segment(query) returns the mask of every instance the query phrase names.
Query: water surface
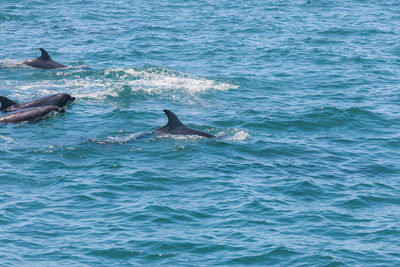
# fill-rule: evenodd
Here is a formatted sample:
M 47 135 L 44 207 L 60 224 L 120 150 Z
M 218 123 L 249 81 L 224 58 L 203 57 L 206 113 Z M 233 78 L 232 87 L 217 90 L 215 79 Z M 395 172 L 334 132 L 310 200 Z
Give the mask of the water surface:
M 0 126 L 0 266 L 46 266 L 61 265 L 82 266 L 139 265 L 200 266 L 204 265 L 317 266 L 400 266 L 400 188 L 398 163 L 400 159 L 400 114 L 399 110 L 400 54 L 398 39 L 400 32 L 400 5 L 395 1 L 322 1 L 316 0 L 282 1 L 125 1 L 69 1 L 61 3 L 45 0 L 24 0 L 17 3 L 0 1 L 0 94 L 21 102 L 52 93 L 68 92 L 79 99 L 66 112 L 35 123 Z M 162 109 L 171 109 L 187 126 L 217 135 L 218 139 L 178 136 L 151 136 L 137 139 L 138 135 L 162 126 L 168 121 Z M 40 56 L 39 46 L 45 48 L 54 60 L 69 66 L 65 69 L 41 70 L 22 66 L 20 61 Z

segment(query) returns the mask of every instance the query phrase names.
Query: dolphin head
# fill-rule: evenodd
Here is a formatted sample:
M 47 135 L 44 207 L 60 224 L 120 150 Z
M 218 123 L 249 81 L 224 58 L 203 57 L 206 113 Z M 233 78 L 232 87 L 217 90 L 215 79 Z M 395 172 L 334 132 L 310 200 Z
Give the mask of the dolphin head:
M 64 106 L 71 102 L 75 101 L 76 99 L 77 98 L 73 97 L 70 95 L 66 93 L 61 93 L 63 94 L 60 94 L 56 96 L 58 99 L 57 98 L 58 106 Z

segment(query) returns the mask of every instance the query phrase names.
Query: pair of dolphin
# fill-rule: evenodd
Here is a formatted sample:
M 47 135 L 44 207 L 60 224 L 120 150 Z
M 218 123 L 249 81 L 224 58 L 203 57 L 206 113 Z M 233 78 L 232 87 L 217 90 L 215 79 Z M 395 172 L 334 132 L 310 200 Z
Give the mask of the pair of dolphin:
M 18 103 L 3 96 L 0 96 L 0 101 L 1 105 L 0 110 L 4 112 L 13 112 L 11 113 L 0 117 L 0 123 L 16 123 L 39 120 L 47 115 L 52 112 L 65 112 L 64 106 L 71 102 L 75 100 L 75 98 L 65 93 L 60 93 L 42 97 L 35 100 L 23 103 Z
M 6 116 L 0 117 L 0 123 L 4 121 L 17 122 L 27 120 L 31 120 L 43 113 L 47 114 L 52 111 L 56 110 L 63 113 L 65 110 L 61 108 L 65 104 L 70 101 L 74 101 L 76 99 L 67 94 L 58 94 L 45 97 L 33 101 L 21 104 L 18 104 L 4 97 L 0 96 L 1 106 L 0 110 L 5 111 L 11 111 L 29 108 L 31 109 L 11 114 L 7 119 Z M 164 126 L 155 130 L 155 132 L 160 133 L 183 135 L 196 135 L 211 138 L 215 138 L 215 136 L 208 133 L 186 127 L 171 110 L 164 110 L 168 118 L 168 123 Z M 41 51 L 41 56 L 37 58 L 23 61 L 23 64 L 36 68 L 49 69 L 67 67 L 51 59 L 48 53 L 43 48 L 39 48 Z M 43 106 L 45 105 L 53 105 L 53 108 L 49 108 L 52 106 Z
M 31 121 L 35 121 L 39 120 L 43 118 L 47 115 L 52 112 L 60 113 L 61 112 L 65 112 L 65 110 L 66 109 L 55 106 L 50 106 L 49 105 L 45 106 L 25 109 L 24 109 L 20 111 L 16 112 L 3 116 L 0 117 L 0 123 L 4 124 L 7 123 L 18 123 Z
M 0 110 L 4 112 L 12 112 L 12 113 L 0 117 L 0 123 L 15 123 L 39 120 L 52 112 L 65 112 L 64 106 L 68 103 L 76 99 L 65 93 L 60 94 L 56 94 L 43 97 L 32 101 L 19 104 L 3 96 L 0 96 L 1 105 Z M 66 66 L 57 62 L 52 60 L 48 53 L 42 48 L 40 48 L 41 52 L 41 56 L 37 58 L 27 60 L 22 62 L 24 64 L 32 67 L 44 69 L 50 69 L 66 67 Z

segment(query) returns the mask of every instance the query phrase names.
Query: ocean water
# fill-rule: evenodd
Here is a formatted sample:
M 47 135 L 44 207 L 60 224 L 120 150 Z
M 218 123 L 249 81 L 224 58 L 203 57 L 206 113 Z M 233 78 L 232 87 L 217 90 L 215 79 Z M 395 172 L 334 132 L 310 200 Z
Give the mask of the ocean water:
M 398 1 L 315 0 L 183 1 L 74 0 L 68 1 L 32 0 L 11 1 L 1 0 L 0 5 L 0 94 L 22 102 L 53 93 L 67 92 L 78 98 L 63 114 L 54 115 L 39 122 L 0 126 L 0 266 L 229 266 L 236 265 L 273 266 L 400 266 L 400 260 L 400 5 Z M 168 121 L 162 109 L 171 109 L 187 126 L 217 135 L 217 139 L 188 136 L 138 136 L 162 126 Z M 68 65 L 67 69 L 43 70 L 23 66 L 20 61 L 40 56 L 39 46 L 45 48 L 55 61 Z

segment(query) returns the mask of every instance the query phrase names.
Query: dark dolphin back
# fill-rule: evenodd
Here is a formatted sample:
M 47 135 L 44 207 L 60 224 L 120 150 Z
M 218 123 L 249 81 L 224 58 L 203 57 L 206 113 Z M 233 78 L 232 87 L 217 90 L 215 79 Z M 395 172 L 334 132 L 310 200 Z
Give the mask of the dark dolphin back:
M 0 109 L 1 110 L 5 112 L 17 111 L 18 110 L 36 107 L 51 105 L 61 107 L 69 103 L 70 102 L 75 100 L 75 98 L 66 93 L 59 93 L 57 94 L 47 95 L 31 101 L 22 103 L 19 104 L 3 96 L 0 96 L 0 101 L 2 105 Z
M 211 134 L 201 131 L 184 126 L 184 127 L 181 131 L 183 132 L 180 134 L 195 135 L 201 136 L 205 137 L 210 138 L 215 138 L 215 136 Z
M 164 126 L 156 130 L 158 132 L 166 133 L 170 134 L 191 135 L 197 135 L 210 138 L 215 138 L 215 136 L 204 132 L 186 127 L 171 110 L 164 110 L 168 118 L 168 123 Z
M 46 69 L 50 69 L 66 67 L 66 66 L 55 61 L 51 59 L 51 58 L 47 52 L 43 48 L 39 48 L 41 51 L 41 56 L 37 58 L 24 61 L 23 60 L 23 64 L 33 67 L 38 68 Z
M 32 101 L 19 104 L 20 108 L 27 108 L 43 106 L 50 105 L 61 107 L 67 104 L 69 100 L 70 101 L 71 101 L 75 100 L 69 94 L 63 93 L 57 93 L 59 94 L 54 94 L 41 97 Z
M 1 104 L 0 110 L 4 110 L 10 107 L 11 106 L 15 105 L 18 103 L 14 101 L 12 100 L 11 100 L 4 96 L 0 96 L 0 100 Z
M 55 106 L 44 106 L 40 107 L 37 107 L 33 108 L 25 109 L 12 113 L 0 117 L 0 123 L 17 123 L 31 121 L 35 121 L 43 118 L 48 114 L 53 111 L 56 112 L 65 112 L 65 110 L 66 109 Z

